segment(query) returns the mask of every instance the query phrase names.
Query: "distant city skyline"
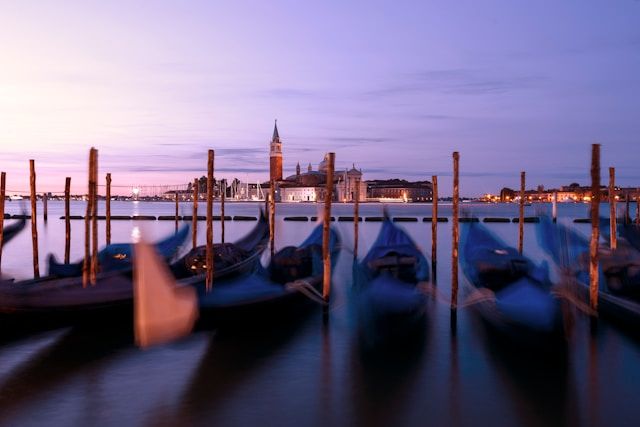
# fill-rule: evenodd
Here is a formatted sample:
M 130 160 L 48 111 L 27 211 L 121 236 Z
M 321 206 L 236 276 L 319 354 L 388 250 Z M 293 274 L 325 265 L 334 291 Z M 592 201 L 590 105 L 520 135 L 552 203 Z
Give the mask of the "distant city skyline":
M 603 183 L 607 166 L 616 166 L 618 186 L 640 185 L 640 119 L 640 5 L 638 1 L 560 3 L 552 1 L 518 2 L 493 0 L 478 2 L 328 2 L 312 5 L 290 1 L 213 3 L 157 1 L 146 5 L 120 1 L 90 4 L 83 2 L 6 2 L 0 6 L 0 40 L 3 50 L 0 72 L 0 169 L 8 173 L 8 190 L 28 190 L 28 158 L 36 159 L 39 192 L 64 190 L 64 176 L 72 176 L 74 193 L 85 191 L 89 147 L 99 148 L 101 181 L 111 171 L 114 185 L 182 184 L 205 173 L 207 148 L 216 149 L 216 178 L 266 181 L 269 173 L 269 147 L 274 119 L 278 119 L 286 177 L 294 172 L 297 163 L 318 165 L 326 151 L 336 151 L 336 168 L 343 169 L 356 163 L 367 179 L 392 178 L 423 180 L 439 175 L 441 196 L 451 195 L 451 152 L 461 152 L 461 193 L 464 197 L 498 192 L 502 186 L 519 188 L 519 171 L 527 170 L 527 187 L 588 184 L 590 143 L 602 143 Z

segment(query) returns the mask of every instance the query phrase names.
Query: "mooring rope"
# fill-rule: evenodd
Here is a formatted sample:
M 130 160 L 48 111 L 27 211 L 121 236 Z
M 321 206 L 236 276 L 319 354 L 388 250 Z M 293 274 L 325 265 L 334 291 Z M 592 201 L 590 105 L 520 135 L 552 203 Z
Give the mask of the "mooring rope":
M 577 309 L 590 316 L 596 316 L 598 315 L 597 311 L 592 309 L 591 307 L 579 298 L 577 296 L 575 290 L 570 283 L 565 282 L 561 282 L 561 284 L 554 286 L 551 291 L 556 297 L 561 298 L 567 301 L 577 308 Z
M 285 289 L 292 291 L 297 291 L 304 295 L 313 301 L 321 305 L 326 306 L 327 304 L 322 295 L 310 282 L 305 279 L 299 279 L 285 284 Z
M 457 305 L 457 308 L 466 308 L 482 302 L 495 301 L 495 293 L 487 288 L 478 288 L 470 293 L 463 302 Z M 433 297 L 436 301 L 450 306 L 451 302 L 450 299 L 445 297 L 431 282 L 419 282 L 416 287 L 420 292 Z

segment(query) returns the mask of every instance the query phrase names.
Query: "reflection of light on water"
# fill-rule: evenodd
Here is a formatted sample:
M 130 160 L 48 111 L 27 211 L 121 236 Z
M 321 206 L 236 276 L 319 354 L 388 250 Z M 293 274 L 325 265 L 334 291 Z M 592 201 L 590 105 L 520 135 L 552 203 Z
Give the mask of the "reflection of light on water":
M 140 241 L 141 237 L 141 232 L 139 227 L 138 226 L 134 226 L 131 233 L 132 242 L 134 243 L 138 243 Z

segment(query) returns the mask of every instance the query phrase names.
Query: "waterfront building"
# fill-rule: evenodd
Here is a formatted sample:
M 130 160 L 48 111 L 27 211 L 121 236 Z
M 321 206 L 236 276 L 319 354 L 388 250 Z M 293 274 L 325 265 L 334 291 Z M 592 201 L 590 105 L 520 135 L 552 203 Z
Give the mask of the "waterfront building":
M 351 169 L 345 171 L 337 174 L 336 191 L 337 200 L 341 202 L 354 202 L 356 198 L 357 189 L 359 186 L 359 201 L 366 201 L 367 197 L 367 183 L 362 180 L 363 175 L 361 170 L 356 169 L 354 164 Z
M 368 193 L 369 199 L 381 201 L 416 202 L 432 202 L 432 183 L 429 181 L 424 181 L 410 182 L 405 180 L 395 179 L 389 180 L 377 180 L 367 181 Z

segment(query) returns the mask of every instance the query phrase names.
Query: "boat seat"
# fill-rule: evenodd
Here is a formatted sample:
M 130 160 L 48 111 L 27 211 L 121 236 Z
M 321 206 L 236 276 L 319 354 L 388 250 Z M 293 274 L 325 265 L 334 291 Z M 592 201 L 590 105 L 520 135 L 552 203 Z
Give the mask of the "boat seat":
M 527 275 L 531 268 L 531 264 L 528 259 L 524 257 L 512 248 L 501 249 L 492 249 L 482 248 L 480 253 L 473 257 L 475 260 L 474 265 L 481 285 L 494 291 L 497 291 Z
M 404 256 L 395 254 L 369 261 L 367 265 L 370 269 L 380 274 L 385 273 L 389 274 L 398 279 L 405 282 L 416 282 L 416 276 L 417 258 L 413 256 Z
M 233 243 L 213 244 L 215 270 L 219 270 L 238 263 L 248 256 L 247 252 L 239 248 Z M 190 274 L 195 275 L 204 274 L 206 271 L 206 246 L 200 246 L 190 251 L 184 258 L 184 267 Z
M 282 249 L 275 254 L 271 263 L 271 279 L 276 282 L 284 284 L 305 277 L 311 276 L 313 263 L 312 258 L 312 248 L 308 247 L 304 248 L 300 248 L 293 246 L 289 246 Z

